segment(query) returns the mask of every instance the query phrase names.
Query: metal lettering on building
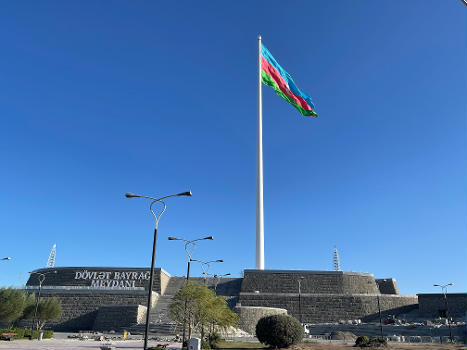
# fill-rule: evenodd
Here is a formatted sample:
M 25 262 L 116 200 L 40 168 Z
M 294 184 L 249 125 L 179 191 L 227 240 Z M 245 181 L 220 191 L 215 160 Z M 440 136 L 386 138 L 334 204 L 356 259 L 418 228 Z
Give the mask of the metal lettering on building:
M 150 271 L 141 272 L 129 271 L 90 271 L 85 270 L 81 271 L 76 271 L 74 280 L 89 280 L 91 288 L 92 287 L 121 288 L 132 288 L 136 287 L 136 282 L 147 281 L 150 279 Z

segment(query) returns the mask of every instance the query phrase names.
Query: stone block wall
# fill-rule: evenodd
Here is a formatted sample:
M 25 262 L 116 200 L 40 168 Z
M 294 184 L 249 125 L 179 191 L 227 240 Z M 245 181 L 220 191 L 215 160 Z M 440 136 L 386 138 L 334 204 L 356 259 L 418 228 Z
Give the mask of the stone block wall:
M 263 317 L 272 315 L 281 314 L 287 314 L 287 310 L 279 308 L 266 307 L 244 306 L 237 306 L 234 310 L 239 316 L 239 323 L 238 327 L 243 330 L 254 336 L 255 336 L 256 332 L 256 325 L 259 319 Z
M 399 292 L 395 279 L 391 278 L 387 278 L 385 279 L 377 279 L 375 280 L 378 287 L 380 293 L 383 294 L 392 294 L 399 295 Z
M 319 294 L 378 294 L 379 290 L 372 274 L 336 271 L 312 271 L 290 270 L 245 270 L 242 286 L 242 292 L 251 293 L 258 291 L 261 293 L 298 293 L 298 283 L 300 279 L 302 293 Z
M 171 276 L 165 270 L 161 269 L 160 268 L 160 272 L 156 271 L 155 270 L 155 275 L 157 274 L 159 278 L 159 290 L 158 292 L 162 295 L 164 295 L 168 284 L 170 280 Z M 156 286 L 158 285 L 153 283 L 153 287 L 154 285 Z
M 58 298 L 62 304 L 62 316 L 56 321 L 47 324 L 47 327 L 59 331 L 69 331 L 92 330 L 95 322 L 98 311 L 101 307 L 109 305 L 147 305 L 147 291 L 141 290 L 124 291 L 110 290 L 52 290 L 42 289 L 41 294 L 41 299 L 45 298 L 54 297 Z M 158 296 L 155 292 L 153 295 L 153 307 L 157 301 Z
M 303 294 L 299 297 L 297 293 L 242 293 L 240 295 L 240 302 L 242 306 L 253 306 L 272 307 L 286 309 L 289 314 L 308 323 L 338 322 L 340 320 L 363 319 L 369 319 L 378 316 L 378 310 L 377 297 L 379 297 L 381 310 L 385 314 L 402 314 L 418 308 L 418 301 L 416 296 L 354 294 Z
M 105 305 L 98 309 L 96 318 L 94 322 L 93 330 L 102 331 L 118 330 L 122 328 L 129 327 L 136 324 L 142 324 L 146 315 L 147 307 L 140 305 Z
M 441 316 L 441 311 L 446 309 L 444 298 L 444 295 L 441 293 L 429 293 L 425 294 L 418 294 L 419 306 L 419 311 L 420 315 L 427 317 L 431 317 L 436 318 Z M 467 293 L 446 293 L 449 311 L 449 315 L 452 317 L 465 317 L 467 310 Z

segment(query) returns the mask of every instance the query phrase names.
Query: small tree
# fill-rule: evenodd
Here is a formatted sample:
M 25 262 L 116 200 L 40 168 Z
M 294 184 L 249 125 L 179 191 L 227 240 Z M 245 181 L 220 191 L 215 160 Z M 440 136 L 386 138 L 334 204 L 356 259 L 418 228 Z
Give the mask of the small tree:
M 203 331 L 205 326 L 208 331 L 208 340 L 211 348 L 216 348 L 217 344 L 220 340 L 220 336 L 216 331 L 216 327 L 226 330 L 229 327 L 237 326 L 239 319 L 238 315 L 230 310 L 224 297 L 214 295 L 214 297 L 210 303 L 208 307 L 206 317 L 203 322 Z
M 32 295 L 28 296 L 23 290 L 11 288 L 0 288 L 0 320 L 11 324 L 13 322 L 22 316 L 23 312 L 26 307 L 34 302 L 34 296 Z
M 302 326 L 298 320 L 288 315 L 281 314 L 279 315 L 273 315 L 264 317 L 259 320 L 256 326 L 256 336 L 260 342 L 275 348 L 286 348 L 301 341 L 304 335 L 304 331 Z
M 56 298 L 53 297 L 40 300 L 37 306 L 36 323 L 36 329 L 41 329 L 45 326 L 46 322 L 55 320 L 59 318 L 62 313 L 62 309 L 60 301 Z M 24 312 L 24 318 L 29 319 L 34 318 L 35 310 L 35 304 L 27 306 Z
M 224 328 L 238 324 L 238 316 L 229 309 L 224 298 L 216 296 L 214 292 L 205 286 L 193 281 L 189 281 L 184 288 L 180 289 L 175 295 L 169 308 L 169 317 L 180 326 L 188 327 L 188 337 L 191 338 L 192 330 L 199 329 L 204 336 L 204 329 L 209 330 L 210 337 L 214 331 L 215 325 Z

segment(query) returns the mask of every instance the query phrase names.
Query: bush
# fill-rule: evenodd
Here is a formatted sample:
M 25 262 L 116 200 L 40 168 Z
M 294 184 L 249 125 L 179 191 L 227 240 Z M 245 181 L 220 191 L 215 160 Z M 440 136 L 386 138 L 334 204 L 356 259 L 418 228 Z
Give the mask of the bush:
M 20 339 L 27 338 L 31 337 L 31 330 L 29 329 L 18 328 L 14 327 L 15 328 L 1 329 L 0 330 L 0 334 L 3 333 L 16 333 L 17 335 L 13 337 L 16 339 Z M 53 334 L 53 330 L 41 330 L 43 331 L 34 330 L 32 333 L 32 339 L 37 339 L 39 335 L 39 332 L 43 332 L 43 339 L 52 338 L 54 333 Z
M 355 346 L 363 347 L 367 345 L 365 344 L 368 344 L 370 339 L 366 336 L 360 336 L 356 338 Z
M 380 338 L 370 338 L 366 336 L 360 336 L 356 339 L 355 346 L 362 348 L 367 348 L 386 347 L 388 342 L 384 339 Z
M 280 314 L 282 315 L 273 315 L 264 317 L 259 320 L 256 326 L 256 336 L 261 343 L 277 348 L 286 348 L 301 341 L 304 335 L 304 331 L 302 326 L 298 320 L 288 315 Z
M 202 340 L 201 343 L 201 349 L 211 349 L 210 344 L 208 341 L 204 340 Z

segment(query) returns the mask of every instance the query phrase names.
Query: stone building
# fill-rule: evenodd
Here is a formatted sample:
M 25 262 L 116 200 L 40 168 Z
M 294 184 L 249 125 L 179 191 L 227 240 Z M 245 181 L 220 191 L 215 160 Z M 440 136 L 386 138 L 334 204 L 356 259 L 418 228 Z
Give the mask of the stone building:
M 332 271 L 282 270 L 244 270 L 244 278 L 225 278 L 219 279 L 194 277 L 189 279 L 205 284 L 227 299 L 229 306 L 247 319 L 250 328 L 256 317 L 272 312 L 266 308 L 275 308 L 281 312 L 285 312 L 306 323 L 336 322 L 340 320 L 360 319 L 364 320 L 374 318 L 378 313 L 378 304 L 383 314 L 403 314 L 419 308 L 419 298 L 429 300 L 425 295 L 413 296 L 400 295 L 394 278 L 375 279 L 372 274 L 351 272 Z M 34 270 L 25 287 L 28 292 L 37 292 L 39 282 L 38 275 L 46 273 L 41 288 L 41 298 L 56 297 L 62 301 L 63 313 L 60 319 L 50 325 L 53 329 L 62 331 L 126 329 L 142 329 L 141 323 L 145 321 L 149 279 L 149 268 L 86 267 L 59 267 Z M 153 303 L 150 316 L 151 330 L 155 332 L 170 332 L 172 325 L 168 315 L 168 306 L 176 292 L 185 284 L 185 278 L 173 276 L 161 268 L 157 268 L 154 275 L 153 286 Z M 433 302 L 423 304 L 423 313 L 440 306 Z

